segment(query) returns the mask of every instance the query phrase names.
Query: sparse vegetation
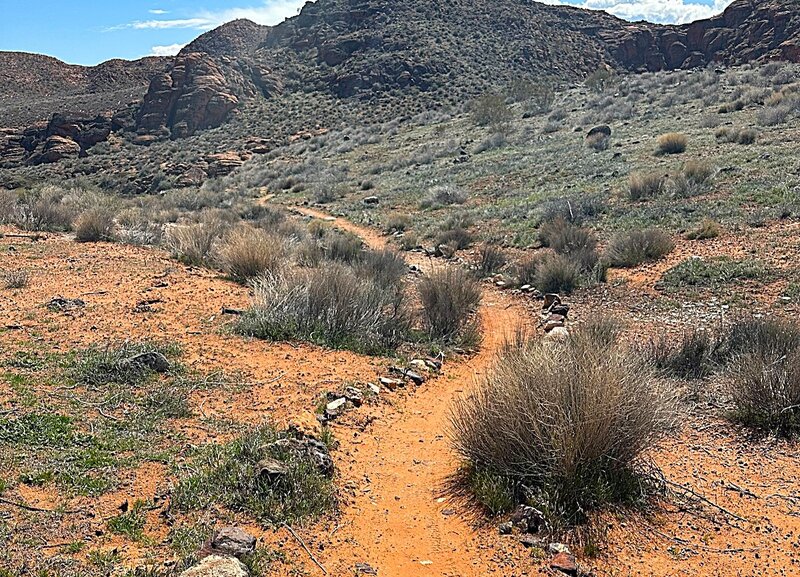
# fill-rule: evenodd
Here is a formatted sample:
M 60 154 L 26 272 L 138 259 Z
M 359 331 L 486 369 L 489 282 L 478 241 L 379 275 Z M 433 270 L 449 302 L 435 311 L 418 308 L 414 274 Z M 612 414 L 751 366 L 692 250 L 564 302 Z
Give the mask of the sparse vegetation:
M 113 209 L 109 207 L 100 206 L 100 207 L 91 208 L 81 214 L 77 219 L 74 226 L 76 240 L 80 242 L 89 242 L 110 241 L 114 239 L 115 225 L 115 213 Z
M 632 173 L 629 178 L 629 183 L 628 190 L 630 199 L 636 201 L 646 199 L 654 198 L 660 195 L 665 189 L 666 178 L 663 174 L 653 172 L 651 173 Z
M 505 510 L 510 503 L 527 503 L 546 513 L 552 528 L 584 522 L 592 510 L 610 503 L 640 503 L 652 487 L 648 467 L 643 465 L 642 453 L 659 441 L 677 422 L 676 396 L 641 358 L 618 344 L 614 329 L 590 326 L 576 329 L 568 339 L 560 342 L 545 342 L 521 338 L 505 347 L 486 376 L 453 406 L 451 419 L 453 444 L 467 464 L 466 482 L 473 483 L 479 497 L 485 499 L 486 478 L 491 480 L 493 494 L 507 495 L 486 503 L 491 510 Z
M 246 282 L 251 279 L 266 273 L 279 274 L 287 263 L 288 253 L 285 240 L 276 235 L 272 234 L 260 229 L 243 226 L 231 231 L 220 244 L 218 260 L 224 271 L 238 282 Z
M 645 230 L 635 230 L 613 236 L 605 252 L 605 258 L 611 266 L 628 268 L 637 266 L 642 263 L 659 260 L 671 252 L 675 245 L 670 236 L 660 229 L 649 229 Z
M 663 276 L 660 282 L 664 287 L 670 290 L 678 290 L 684 288 L 709 288 L 716 289 L 721 288 L 735 281 L 755 280 L 763 278 L 769 273 L 761 262 L 750 260 L 737 260 L 724 257 L 711 258 L 713 259 L 690 258 L 669 269 Z
M 475 280 L 464 271 L 455 267 L 445 267 L 434 271 L 423 278 L 419 285 L 419 292 L 423 313 L 424 327 L 431 339 L 449 344 L 475 344 L 479 331 L 475 314 L 481 299 L 481 291 Z
M 686 135 L 677 133 L 668 133 L 659 136 L 657 140 L 656 153 L 661 155 L 674 154 L 679 154 L 685 152 L 688 144 L 688 139 Z

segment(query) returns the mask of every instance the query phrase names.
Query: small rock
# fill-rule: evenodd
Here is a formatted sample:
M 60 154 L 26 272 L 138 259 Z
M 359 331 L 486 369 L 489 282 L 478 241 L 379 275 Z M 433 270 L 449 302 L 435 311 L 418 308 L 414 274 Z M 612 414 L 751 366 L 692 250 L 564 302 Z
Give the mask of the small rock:
M 544 295 L 543 309 L 548 309 L 555 304 L 561 304 L 561 299 L 559 295 L 554 293 L 549 293 Z
M 498 528 L 500 534 L 503 535 L 507 535 L 512 533 L 513 529 L 513 523 L 510 521 L 502 523 L 501 523 Z
M 201 560 L 198 564 L 180 573 L 180 577 L 249 577 L 250 574 L 246 566 L 237 559 L 229 556 L 211 555 Z
M 170 364 L 167 358 L 161 353 L 155 351 L 151 351 L 136 355 L 127 360 L 127 364 L 131 366 L 145 367 L 154 372 L 162 374 L 168 372 L 170 367 Z
M 256 546 L 256 538 L 245 531 L 237 527 L 228 526 L 220 529 L 214 534 L 211 543 L 213 550 L 239 558 L 254 553 Z
M 548 553 L 555 555 L 561 553 L 572 554 L 568 546 L 561 543 L 553 542 L 548 545 Z
M 347 398 L 342 397 L 330 402 L 326 406 L 326 413 L 333 414 L 331 415 L 338 416 L 342 412 L 347 402 Z
M 556 329 L 560 328 L 564 328 L 564 321 L 549 321 L 545 324 L 544 329 L 545 333 L 548 333 Z
M 364 205 L 371 206 L 375 206 L 379 204 L 379 198 L 376 196 L 371 196 L 364 198 L 362 201 Z
M 292 452 L 296 455 L 304 456 L 311 459 L 319 472 L 328 477 L 332 476 L 334 471 L 334 465 L 327 446 L 319 440 L 307 438 L 302 439 L 285 438 L 274 442 L 271 446 L 279 450 Z
M 592 128 L 587 134 L 587 138 L 593 136 L 597 134 L 601 134 L 609 138 L 612 134 L 612 130 L 610 126 L 606 125 L 600 125 Z
M 555 557 L 551 560 L 550 567 L 555 570 L 565 573 L 565 574 L 574 576 L 578 574 L 578 568 L 575 556 L 568 553 L 562 552 L 555 555 Z
M 368 383 L 367 386 L 370 391 L 374 394 L 379 395 L 380 391 L 381 390 L 379 386 L 373 383 Z
M 543 527 L 545 523 L 545 518 L 543 513 L 537 509 L 533 507 L 525 505 L 519 505 L 513 512 L 511 516 L 510 522 L 522 532 L 533 533 L 539 532 Z
M 526 534 L 520 537 L 520 542 L 524 547 L 529 548 L 541 548 L 542 544 L 542 540 L 534 535 Z
M 363 395 L 362 391 L 352 386 L 346 387 L 344 392 L 346 400 L 351 402 L 355 407 L 360 407 L 363 403 Z
M 68 299 L 58 296 L 50 300 L 46 305 L 49 310 L 56 312 L 67 312 L 86 307 L 85 301 L 78 299 Z
M 521 291 L 526 292 L 527 292 L 532 288 L 531 285 L 527 284 L 526 285 L 522 285 L 520 288 Z
M 372 575 L 374 576 L 378 575 L 378 570 L 365 563 L 356 563 L 355 568 L 356 574 L 361 575 Z
M 400 380 L 384 377 L 379 377 L 379 383 L 391 391 L 394 391 L 398 387 L 404 386 L 404 382 Z
M 421 375 L 415 372 L 411 371 L 406 371 L 404 375 L 418 386 L 425 382 L 425 378 Z
M 322 433 L 322 425 L 315 415 L 308 411 L 302 411 L 301 413 L 291 418 L 287 424 L 287 429 L 291 431 L 300 437 L 304 437 L 318 439 Z
M 557 341 L 561 341 L 566 340 L 569 336 L 569 332 L 566 327 L 560 326 L 562 327 L 556 327 L 549 331 L 544 337 L 548 340 Z
M 565 318 L 567 317 L 570 309 L 570 305 L 560 304 L 555 304 L 549 309 L 552 314 L 560 315 Z

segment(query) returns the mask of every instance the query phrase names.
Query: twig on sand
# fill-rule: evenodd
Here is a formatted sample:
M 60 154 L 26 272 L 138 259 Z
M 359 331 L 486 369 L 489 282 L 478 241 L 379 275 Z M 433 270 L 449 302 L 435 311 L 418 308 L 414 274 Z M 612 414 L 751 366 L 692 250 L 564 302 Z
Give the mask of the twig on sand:
M 26 510 L 34 512 L 54 513 L 73 514 L 80 513 L 82 510 L 63 510 L 63 511 L 51 509 L 41 508 L 13 501 L 0 497 L 0 503 L 20 508 Z
M 714 502 L 701 495 L 689 487 L 680 484 L 664 478 L 664 482 L 668 485 L 686 492 L 695 498 L 701 501 L 727 515 L 735 519 L 747 523 L 746 519 L 734 513 Z
M 312 561 L 320 568 L 323 574 L 327 575 L 328 573 L 324 566 L 317 560 L 313 554 L 309 549 L 305 543 L 289 525 L 285 523 L 281 525 L 283 525 L 297 541 L 309 556 Z

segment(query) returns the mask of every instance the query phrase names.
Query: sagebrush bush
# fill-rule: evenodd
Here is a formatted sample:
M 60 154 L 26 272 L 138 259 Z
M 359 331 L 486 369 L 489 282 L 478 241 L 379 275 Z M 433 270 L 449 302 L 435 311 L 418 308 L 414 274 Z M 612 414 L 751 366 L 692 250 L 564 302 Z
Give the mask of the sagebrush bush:
M 475 315 L 481 299 L 481 290 L 474 278 L 465 271 L 456 267 L 445 267 L 436 270 L 423 278 L 418 286 L 419 295 L 422 308 L 424 327 L 431 339 L 450 344 L 472 344 L 477 335 L 478 327 Z
M 723 127 L 715 131 L 715 138 L 720 141 L 725 142 L 736 143 L 744 145 L 752 144 L 756 142 L 759 133 L 754 129 L 740 129 L 728 127 Z
M 75 207 L 66 202 L 66 191 L 54 186 L 45 186 L 33 191 L 28 192 L 22 196 L 16 208 L 15 223 L 22 229 L 32 231 L 46 231 L 61 232 L 71 230 L 75 215 Z
M 511 109 L 505 104 L 505 97 L 499 94 L 493 94 L 489 93 L 484 95 L 473 101 L 471 108 L 473 121 L 479 126 L 491 126 L 496 130 L 505 127 L 511 120 L 513 116 Z
M 729 333 L 726 352 L 730 357 L 730 392 L 735 409 L 731 417 L 743 424 L 787 436 L 793 436 L 800 433 L 800 329 L 794 323 L 772 319 L 752 321 Z
M 578 226 L 559 217 L 540 226 L 539 233 L 540 239 L 543 245 L 550 248 L 559 255 L 563 255 L 577 265 L 581 271 L 589 271 L 597 264 L 599 257 L 596 249 L 597 245 L 597 239 L 592 231 Z
M 543 256 L 536 262 L 534 286 L 542 293 L 549 293 L 570 294 L 579 284 L 581 277 L 581 269 L 579 264 L 564 255 L 551 253 Z
M 210 259 L 215 245 L 228 228 L 228 224 L 215 216 L 205 217 L 202 222 L 180 225 L 169 226 L 165 231 L 165 238 L 166 244 L 173 256 L 185 264 L 196 265 L 206 264 Z
M 718 345 L 718 339 L 709 331 L 693 330 L 684 334 L 680 343 L 676 345 L 664 335 L 660 335 L 649 342 L 643 352 L 656 369 L 669 376 L 682 379 L 699 379 L 711 375 L 717 367 L 717 358 L 716 353 Z
M 611 139 L 607 134 L 600 133 L 596 133 L 587 137 L 585 140 L 587 146 L 597 152 L 603 151 L 608 149 L 610 145 Z
M 636 230 L 617 234 L 611 240 L 605 252 L 605 259 L 611 266 L 627 268 L 637 266 L 642 263 L 659 260 L 668 254 L 674 249 L 675 245 L 671 237 L 661 229 L 649 229 L 645 230 Z
M 664 191 L 666 180 L 665 176 L 661 173 L 652 172 L 648 173 L 637 172 L 630 175 L 628 188 L 629 198 L 634 201 L 656 197 Z
M 493 243 L 486 243 L 480 248 L 479 255 L 479 259 L 477 265 L 477 270 L 480 276 L 485 277 L 495 274 L 501 270 L 507 263 L 508 259 L 501 247 Z
M 370 250 L 362 252 L 360 258 L 354 267 L 358 275 L 363 278 L 369 279 L 376 284 L 387 290 L 398 286 L 408 271 L 408 266 L 403 257 L 396 252 L 388 249 L 384 249 L 378 251 Z
M 420 208 L 442 207 L 447 206 L 464 204 L 468 199 L 467 193 L 462 189 L 454 185 L 441 185 L 432 188 L 424 199 L 420 203 Z
M 661 155 L 670 154 L 677 154 L 685 152 L 688 144 L 688 139 L 685 134 L 675 133 L 667 133 L 658 137 L 656 147 L 656 153 Z
M 718 237 L 722 232 L 722 227 L 718 222 L 710 218 L 706 218 L 695 228 L 686 233 L 685 236 L 688 240 L 705 240 Z
M 79 215 L 74 224 L 74 228 L 76 240 L 80 242 L 88 242 L 111 241 L 115 239 L 115 212 L 113 208 L 101 206 L 95 208 L 91 208 Z
M 353 268 L 342 264 L 329 262 L 312 269 L 289 269 L 281 274 L 261 276 L 252 281 L 254 294 L 252 306 L 240 318 L 235 330 L 251 337 L 273 340 L 303 340 L 340 349 L 349 349 L 368 354 L 378 354 L 393 350 L 405 340 L 410 327 L 410 321 L 403 299 L 401 287 L 384 288 L 369 279 L 358 276 Z
M 243 283 L 262 274 L 267 273 L 278 274 L 287 264 L 289 253 L 285 240 L 264 230 L 253 228 L 249 226 L 239 226 L 231 231 L 221 240 L 217 253 L 217 260 L 222 269 L 235 281 Z
M 23 269 L 18 269 L 16 270 L 11 270 L 5 271 L 0 275 L 0 279 L 2 279 L 3 287 L 6 289 L 20 289 L 28 286 L 30 279 L 30 272 Z
M 596 320 L 588 326 L 578 327 L 563 341 L 520 338 L 504 347 L 489 370 L 468 393 L 456 400 L 451 411 L 451 438 L 457 453 L 467 462 L 467 470 L 505 480 L 511 494 L 508 502 L 524 502 L 545 511 L 553 525 L 583 522 L 591 510 L 608 503 L 629 503 L 641 500 L 648 484 L 642 455 L 662 439 L 677 424 L 677 403 L 675 393 L 642 358 L 620 345 L 614 328 Z

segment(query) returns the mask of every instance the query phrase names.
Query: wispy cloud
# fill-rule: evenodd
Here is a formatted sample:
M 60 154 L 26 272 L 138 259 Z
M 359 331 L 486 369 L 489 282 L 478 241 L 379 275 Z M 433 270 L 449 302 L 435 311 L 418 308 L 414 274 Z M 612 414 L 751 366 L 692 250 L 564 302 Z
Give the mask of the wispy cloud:
M 571 5 L 589 9 L 602 10 L 621 18 L 628 20 L 644 20 L 661 23 L 684 23 L 707 18 L 722 12 L 734 0 L 714 0 L 710 3 L 688 0 L 540 0 L 549 4 Z
M 134 21 L 109 28 L 108 31 L 127 29 L 143 30 L 154 29 L 192 29 L 200 31 L 206 31 L 236 19 L 248 19 L 263 25 L 276 25 L 286 18 L 297 14 L 300 9 L 307 2 L 303 0 L 262 0 L 261 4 L 251 7 L 238 7 L 217 11 L 199 11 L 186 18 L 176 19 L 153 19 Z M 151 10 L 150 14 L 167 14 L 163 11 L 156 11 Z
M 173 56 L 177 54 L 187 44 L 177 43 L 178 44 L 164 45 L 157 45 L 152 47 L 150 55 L 153 56 Z
M 150 14 L 157 15 L 165 15 L 169 13 L 168 11 L 161 9 L 152 9 L 148 11 Z

